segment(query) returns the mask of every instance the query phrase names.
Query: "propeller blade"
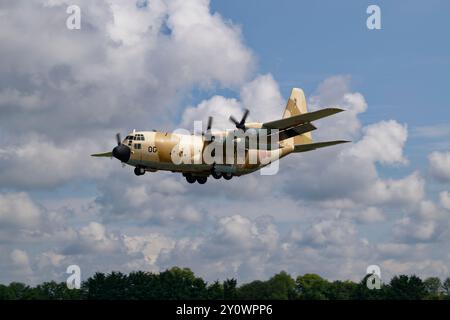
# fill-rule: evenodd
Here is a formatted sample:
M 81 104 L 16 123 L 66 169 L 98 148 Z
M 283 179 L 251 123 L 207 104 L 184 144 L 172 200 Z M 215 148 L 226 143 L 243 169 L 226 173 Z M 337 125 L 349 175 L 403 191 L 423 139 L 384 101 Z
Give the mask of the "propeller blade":
M 207 131 L 210 131 L 212 127 L 212 124 L 213 120 L 212 116 L 209 116 L 207 126 Z
M 110 157 L 114 156 L 112 154 L 112 152 L 104 152 L 106 153 L 93 154 L 90 156 L 95 157 Z
M 249 114 L 249 110 L 247 109 L 245 109 L 245 111 L 240 123 L 240 125 L 245 125 L 246 119 Z
M 121 140 L 122 142 L 121 137 L 120 133 L 117 133 L 116 135 L 117 145 L 120 146 L 121 144 Z
M 236 126 L 240 124 L 239 123 L 233 116 L 230 116 L 229 119 L 232 123 L 233 122 Z
M 245 127 L 246 120 L 249 114 L 249 110 L 247 109 L 245 109 L 244 113 L 240 121 L 238 121 L 232 116 L 230 116 L 229 120 L 233 123 L 235 124 L 236 128 L 240 129 L 245 131 L 246 128 Z

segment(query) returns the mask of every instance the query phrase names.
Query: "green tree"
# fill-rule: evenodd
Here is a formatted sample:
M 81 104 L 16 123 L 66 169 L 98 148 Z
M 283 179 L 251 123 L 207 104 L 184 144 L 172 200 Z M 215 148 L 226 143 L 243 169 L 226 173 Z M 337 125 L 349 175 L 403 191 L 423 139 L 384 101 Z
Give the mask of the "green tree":
M 351 281 L 334 281 L 328 286 L 328 290 L 326 294 L 327 298 L 331 300 L 348 300 L 353 299 L 354 296 L 358 286 L 359 285 Z
M 113 272 L 106 275 L 102 273 L 97 273 L 92 277 L 88 279 L 83 283 L 83 287 L 87 292 L 87 298 L 94 300 L 119 300 L 128 298 L 127 291 L 127 276 L 119 272 Z
M 297 277 L 296 282 L 298 294 L 300 299 L 307 300 L 323 300 L 327 299 L 327 294 L 329 287 L 329 282 L 316 274 L 305 274 L 305 275 Z
M 241 285 L 237 290 L 237 298 L 241 299 L 245 299 L 264 300 L 270 299 L 270 291 L 268 282 L 257 280 L 256 280 L 249 283 Z
M 15 282 L 13 282 L 8 286 L 9 288 L 10 293 L 13 297 L 13 299 L 18 300 L 24 299 L 27 293 L 30 289 L 30 287 L 25 285 L 26 284 Z
M 236 299 L 237 295 L 237 283 L 236 279 L 226 279 L 223 284 L 224 292 L 224 298 L 225 300 L 229 300 Z
M 12 300 L 16 298 L 14 293 L 10 288 L 9 286 L 1 285 L 0 286 L 0 300 Z
M 207 299 L 210 300 L 220 300 L 224 299 L 224 288 L 222 284 L 218 281 L 217 280 L 211 284 L 207 287 Z
M 429 299 L 434 299 L 439 298 L 440 292 L 441 294 L 442 284 L 441 280 L 437 277 L 429 277 L 423 281 L 423 283 Z
M 158 276 L 159 285 L 157 287 L 157 299 L 167 299 L 171 300 L 184 299 L 207 299 L 207 294 L 206 283 L 203 279 L 196 277 L 190 269 L 174 267 L 161 273 Z
M 280 272 L 268 280 L 268 285 L 269 299 L 284 300 L 293 299 L 297 298 L 296 287 L 296 283 L 294 279 L 290 275 L 284 271 Z
M 450 296 L 450 277 L 449 277 L 445 279 L 442 285 L 442 287 L 444 294 L 445 294 L 449 296 Z
M 82 298 L 82 291 L 75 289 L 68 289 L 66 283 L 57 283 L 54 281 L 49 282 L 45 282 L 39 285 L 34 288 L 30 288 L 25 294 L 24 299 L 31 300 L 78 300 Z
M 418 277 L 414 275 L 408 277 L 407 275 L 399 275 L 401 276 L 396 276 L 391 279 L 388 289 L 388 298 L 396 300 L 419 300 L 423 299 L 426 295 L 425 285 L 422 280 Z
M 368 274 L 358 283 L 353 293 L 352 299 L 359 300 L 383 300 L 388 298 L 388 287 L 383 283 L 381 283 L 381 285 L 380 289 L 369 289 L 367 285 L 367 281 L 371 274 Z
M 133 272 L 128 275 L 127 280 L 128 294 L 127 298 L 131 300 L 141 300 L 139 299 L 147 300 L 151 300 L 158 299 L 157 293 L 159 294 L 158 290 L 159 290 L 160 283 L 158 275 L 141 271 L 136 271 L 138 272 Z

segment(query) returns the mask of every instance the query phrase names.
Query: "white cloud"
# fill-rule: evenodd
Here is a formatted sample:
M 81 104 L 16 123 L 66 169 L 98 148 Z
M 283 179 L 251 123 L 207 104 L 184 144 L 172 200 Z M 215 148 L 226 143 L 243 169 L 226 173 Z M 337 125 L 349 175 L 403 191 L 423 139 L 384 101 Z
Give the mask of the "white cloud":
M 235 99 L 228 99 L 221 96 L 213 96 L 213 97 L 200 103 L 195 107 L 187 107 L 183 113 L 181 121 L 181 126 L 186 129 L 192 131 L 194 127 L 194 121 L 203 121 L 203 130 L 206 130 L 207 122 L 209 116 L 213 117 L 213 126 L 212 130 L 223 130 L 231 128 L 233 127 L 229 120 L 228 120 L 231 114 L 238 118 L 242 113 L 241 103 Z
M 14 272 L 17 274 L 21 273 L 24 276 L 28 276 L 32 274 L 33 272 L 31 268 L 29 259 L 28 255 L 25 251 L 18 249 L 14 249 L 10 254 L 10 258 L 14 267 L 18 269 Z
M 439 194 L 440 198 L 440 203 L 442 207 L 448 210 L 450 210 L 450 193 L 446 191 L 444 191 Z
M 317 124 L 318 130 L 313 133 L 313 140 L 316 136 L 318 140 L 334 140 L 338 137 L 341 139 L 353 139 L 358 137 L 362 126 L 358 118 L 359 114 L 367 111 L 367 103 L 363 95 L 357 92 L 351 92 L 350 80 L 350 76 L 333 76 L 324 80 L 318 87 L 315 94 L 309 98 L 309 109 L 312 111 L 327 107 L 339 107 L 346 111 L 326 119 L 320 120 Z
M 17 229 L 26 228 L 28 229 L 38 227 L 41 221 L 41 210 L 26 193 L 20 192 L 22 193 L 14 193 L 0 194 L 0 229 Z
M 428 156 L 429 166 L 430 171 L 433 176 L 440 181 L 445 182 L 450 182 L 450 152 L 437 152 L 437 151 L 432 153 Z
M 287 100 L 282 97 L 280 93 L 278 84 L 273 78 L 271 74 L 264 75 L 261 75 L 243 86 L 240 94 L 242 102 L 245 108 L 250 110 L 249 121 L 265 122 L 273 120 L 280 119 L 282 116 Z
M 364 128 L 364 135 L 362 139 L 353 145 L 349 152 L 353 155 L 357 157 L 365 158 L 373 162 L 377 161 L 383 164 L 393 164 L 397 163 L 404 164 L 408 162 L 403 155 L 403 148 L 407 138 L 407 131 L 406 126 L 402 125 L 395 121 L 391 120 L 389 121 L 383 121 L 368 126 Z
M 0 172 L 0 186 L 14 188 L 43 188 L 54 187 L 75 179 L 89 179 L 105 176 L 111 168 L 118 167 L 117 163 L 106 162 L 89 157 L 90 154 L 102 150 L 95 141 L 89 140 L 78 140 L 71 143 L 69 148 L 67 145 L 59 145 L 42 137 L 32 135 L 23 139 L 17 139 L 15 144 L 0 149 L 0 159 L 2 162 L 2 168 Z M 106 146 L 113 146 L 113 137 L 111 137 L 111 142 Z

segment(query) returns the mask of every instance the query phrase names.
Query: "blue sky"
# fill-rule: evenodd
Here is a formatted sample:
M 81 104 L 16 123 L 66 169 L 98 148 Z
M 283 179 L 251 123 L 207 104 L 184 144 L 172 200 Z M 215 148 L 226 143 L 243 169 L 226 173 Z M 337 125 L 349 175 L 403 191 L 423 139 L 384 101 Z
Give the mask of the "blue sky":
M 236 277 L 240 281 L 267 278 L 283 269 L 295 275 L 314 272 L 331 279 L 362 279 L 368 264 L 378 264 L 386 278 L 401 273 L 444 277 L 450 276 L 450 189 L 450 114 L 447 97 L 450 71 L 450 45 L 448 39 L 449 1 L 223 1 L 193 0 L 105 1 L 73 0 L 82 10 L 82 30 L 69 31 L 65 26 L 66 6 L 65 1 L 25 0 L 0 3 L 0 74 L 0 283 L 15 281 L 34 283 L 52 279 L 64 281 L 67 265 L 79 264 L 84 278 L 97 271 L 118 270 L 128 272 L 139 269 L 156 272 L 175 265 L 189 267 L 208 280 Z M 192 121 L 214 116 L 214 127 L 227 126 L 230 113 L 237 117 L 248 107 L 252 120 L 265 121 L 280 117 L 292 87 L 303 87 L 310 109 L 338 106 L 348 111 L 316 123 L 319 129 L 312 134 L 315 140 L 351 139 L 353 143 L 288 157 L 280 162 L 280 172 L 273 177 L 254 174 L 227 181 L 210 179 L 205 186 L 187 184 L 181 175 L 160 172 L 135 177 L 130 167 L 123 167 L 115 160 L 89 158 L 90 154 L 109 150 L 114 144 L 114 133 L 142 129 L 172 130 L 180 127 L 192 129 Z M 366 29 L 367 5 L 380 5 L 382 30 Z
M 329 1 L 237 1 L 212 1 L 212 9 L 242 27 L 245 41 L 257 54 L 261 73 L 271 72 L 279 83 L 283 94 L 287 96 L 292 86 L 301 85 L 309 94 L 323 78 L 336 74 L 351 74 L 354 88 L 363 92 L 372 107 L 365 116 L 369 120 L 376 120 L 389 116 L 413 125 L 428 125 L 443 122 L 450 117 L 450 111 L 447 100 L 443 94 L 448 88 L 450 68 L 448 58 L 450 54 L 450 44 L 446 40 L 448 36 L 448 15 L 450 4 L 446 1 L 410 1 L 406 2 L 394 1 L 347 1 L 343 2 Z M 366 7 L 372 3 L 380 6 L 382 14 L 382 30 L 371 31 L 366 28 Z

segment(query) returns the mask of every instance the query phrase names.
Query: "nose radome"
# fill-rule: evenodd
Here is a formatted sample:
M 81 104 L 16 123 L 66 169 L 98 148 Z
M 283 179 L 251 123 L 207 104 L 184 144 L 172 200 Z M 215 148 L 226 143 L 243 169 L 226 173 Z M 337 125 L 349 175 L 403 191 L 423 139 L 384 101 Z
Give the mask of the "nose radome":
M 131 151 L 129 147 L 125 145 L 121 144 L 122 145 L 116 146 L 113 150 L 113 156 L 117 159 L 125 163 L 129 161 L 131 155 Z

